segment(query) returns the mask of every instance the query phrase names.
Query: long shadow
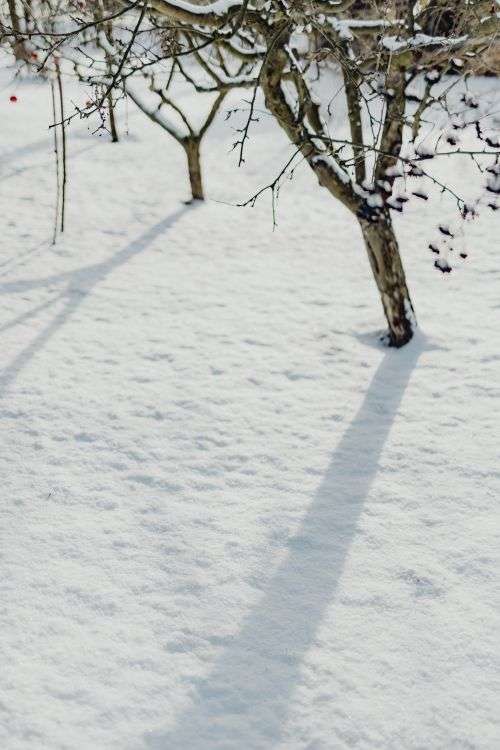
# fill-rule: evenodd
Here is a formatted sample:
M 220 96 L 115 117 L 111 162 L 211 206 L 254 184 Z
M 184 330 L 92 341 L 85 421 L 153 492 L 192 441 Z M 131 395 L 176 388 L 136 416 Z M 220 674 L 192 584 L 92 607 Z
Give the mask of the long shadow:
M 22 252 L 18 252 L 15 257 L 10 257 L 0 263 L 0 269 L 7 269 L 0 272 L 0 277 L 4 277 L 13 271 L 12 270 L 21 266 L 32 256 L 38 252 L 42 247 L 48 245 L 48 240 L 45 240 L 35 246 L 29 248 Z
M 48 131 L 47 134 L 42 138 L 29 144 L 24 145 L 7 151 L 0 154 L 0 171 L 6 165 L 13 161 L 18 161 L 26 156 L 30 156 L 40 151 L 47 151 L 48 155 L 52 152 L 53 144 L 53 138 Z M 81 140 L 82 136 L 77 133 L 74 136 L 71 132 L 68 139 L 71 144 L 78 140 Z M 80 151 L 75 154 L 81 153 L 88 148 L 93 148 L 93 145 Z M 88 140 L 88 135 L 86 132 L 83 137 Z
M 8 173 L 1 175 L 2 183 L 6 182 L 5 181 L 18 176 L 28 171 L 31 171 L 35 169 L 40 169 L 45 167 L 44 163 L 33 163 L 35 164 L 24 165 L 26 166 L 17 167 Z M 97 147 L 100 144 L 95 143 L 75 151 L 70 154 L 71 160 L 73 160 L 80 155 Z
M 286 558 L 264 588 L 265 594 L 244 621 L 240 630 L 216 662 L 209 676 L 197 685 L 191 706 L 183 713 L 170 731 L 148 732 L 144 738 L 146 745 L 156 750 L 268 750 L 280 742 L 287 717 L 292 693 L 301 680 L 301 666 L 305 654 L 312 644 L 327 609 L 333 601 L 368 493 L 376 475 L 380 456 L 422 347 L 420 342 L 414 341 L 405 350 L 386 352 L 375 374 L 361 406 L 335 451 L 325 475 L 312 500 L 299 531 L 290 541 Z
M 54 317 L 20 353 L 0 373 L 0 398 L 8 386 L 14 381 L 19 373 L 61 327 L 76 310 L 96 285 L 103 280 L 116 268 L 126 263 L 133 257 L 143 251 L 167 230 L 172 228 L 185 212 L 194 207 L 185 205 L 150 228 L 107 260 L 71 271 L 42 278 L 37 278 L 0 284 L 0 294 L 16 293 L 40 288 L 55 289 L 55 295 L 49 300 L 39 305 L 0 327 L 0 332 L 12 327 L 33 317 L 40 311 L 58 303 L 62 298 L 64 306 Z
M 50 133 L 46 135 L 46 136 L 32 143 L 15 148 L 1 154 L 0 161 L 2 167 L 11 162 L 40 151 L 46 150 L 50 153 L 51 143 Z

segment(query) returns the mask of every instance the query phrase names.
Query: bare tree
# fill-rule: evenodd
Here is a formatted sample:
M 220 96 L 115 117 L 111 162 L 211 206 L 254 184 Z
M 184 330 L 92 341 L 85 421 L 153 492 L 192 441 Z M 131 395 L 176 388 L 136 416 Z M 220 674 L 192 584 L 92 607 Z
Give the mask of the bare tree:
M 90 37 L 86 46 L 85 68 L 88 69 L 88 61 L 92 60 L 91 75 L 97 65 L 91 47 L 94 43 L 104 50 L 107 67 L 106 87 L 108 103 L 114 89 L 121 85 L 123 91 L 150 120 L 159 126 L 179 143 L 185 152 L 192 200 L 205 200 L 202 172 L 201 151 L 203 139 L 217 115 L 228 92 L 233 88 L 241 88 L 253 83 L 252 77 L 247 81 L 242 73 L 245 66 L 245 60 L 238 62 L 236 71 L 230 72 L 218 50 L 218 67 L 208 65 L 190 34 L 165 25 L 153 16 L 142 30 L 140 42 L 130 49 L 134 64 L 122 66 L 122 51 L 113 39 L 112 22 L 107 21 L 105 37 L 101 32 L 94 37 Z M 208 97 L 211 103 L 199 124 L 195 124 L 176 96 L 179 79 L 198 93 L 200 102 Z M 121 67 L 120 78 L 114 78 L 115 71 Z M 163 65 L 169 64 L 168 75 L 163 72 Z M 96 28 L 102 26 L 97 22 Z
M 239 142 L 241 161 L 254 117 L 255 92 L 261 87 L 267 107 L 296 149 L 296 154 L 308 163 L 320 183 L 355 216 L 360 225 L 372 271 L 379 290 L 389 330 L 389 343 L 400 347 L 411 339 L 415 324 L 413 308 L 390 212 L 402 210 L 407 196 L 398 195 L 398 178 L 408 176 L 426 177 L 426 170 L 419 164 L 440 153 L 418 148 L 418 137 L 425 124 L 424 116 L 430 107 L 439 106 L 452 117 L 445 91 L 438 91 L 440 83 L 453 66 L 460 68 L 459 56 L 474 56 L 489 46 L 499 23 L 495 13 L 488 13 L 487 2 L 472 2 L 445 26 L 427 2 L 424 8 L 415 2 L 356 3 L 351 0 L 332 2 L 325 0 L 308 3 L 272 1 L 251 3 L 231 0 L 208 3 L 151 0 L 154 10 L 185 30 L 197 46 L 198 56 L 206 53 L 205 64 L 214 70 L 226 55 L 237 58 L 246 53 L 257 55 L 249 64 L 254 76 L 254 93 L 246 126 L 242 130 Z M 340 72 L 347 113 L 348 132 L 333 133 L 328 112 L 328 94 L 314 83 L 323 80 L 327 62 Z M 490 140 L 489 149 L 482 142 L 475 153 L 452 149 L 454 157 L 498 158 L 498 146 Z M 457 205 L 464 215 L 470 209 L 457 195 Z M 423 23 L 430 27 L 431 34 L 423 32 Z M 455 192 L 445 184 L 441 189 Z
M 217 94 L 207 115 L 199 128 L 195 128 L 180 106 L 168 97 L 162 89 L 156 89 L 152 79 L 151 88 L 160 101 L 154 107 L 150 107 L 131 85 L 127 85 L 127 93 L 143 113 L 170 135 L 182 146 L 186 155 L 192 200 L 205 200 L 200 153 L 202 140 L 220 108 L 227 91 L 223 90 Z M 179 129 L 173 121 L 166 116 L 164 109 L 169 109 L 177 113 L 184 126 L 184 132 Z
M 405 185 L 426 181 L 453 199 L 462 219 L 476 214 L 481 201 L 471 204 L 429 168 L 429 161 L 472 159 L 484 176 L 491 207 L 496 209 L 499 189 L 499 143 L 494 121 L 471 91 L 470 64 L 490 50 L 498 35 L 499 17 L 490 0 L 470 0 L 465 4 L 455 0 L 385 0 L 222 0 L 151 0 L 149 7 L 136 3 L 123 7 L 119 17 L 122 39 L 114 54 L 112 69 L 92 72 L 103 82 L 102 98 L 94 103 L 97 110 L 110 91 L 126 91 L 138 74 L 147 72 L 152 81 L 156 67 L 168 61 L 194 80 L 192 70 L 201 67 L 212 84 L 194 84 L 198 91 L 218 91 L 217 101 L 225 88 L 243 86 L 250 88 L 247 117 L 235 144 L 241 165 L 256 118 L 257 99 L 261 91 L 268 109 L 293 146 L 293 154 L 275 180 L 247 201 L 252 203 L 267 188 L 275 195 L 282 177 L 302 161 L 308 164 L 322 186 L 350 211 L 360 228 L 388 325 L 388 343 L 399 348 L 413 337 L 415 317 L 392 219 L 393 211 L 402 212 L 408 199 L 427 199 L 425 188 L 405 190 Z M 150 110 L 136 95 L 138 106 L 182 143 L 196 178 L 200 131 L 195 131 L 164 90 L 153 87 L 160 104 Z M 174 110 L 187 128 L 187 136 L 171 128 L 161 108 Z M 173 34 L 178 44 L 159 54 L 156 41 L 158 32 Z M 430 243 L 438 270 L 451 269 L 438 244 Z M 76 48 L 81 29 L 67 31 L 66 40 Z M 454 233 L 444 225 L 439 229 L 446 240 Z M 466 132 L 472 134 L 464 147 L 459 140 Z M 106 2 L 103 9 L 115 12 Z

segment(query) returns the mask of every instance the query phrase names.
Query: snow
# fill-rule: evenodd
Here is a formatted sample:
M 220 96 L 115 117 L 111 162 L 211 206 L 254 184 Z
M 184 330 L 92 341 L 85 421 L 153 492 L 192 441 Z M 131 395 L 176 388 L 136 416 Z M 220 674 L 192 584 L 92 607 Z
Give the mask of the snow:
M 441 36 L 430 36 L 422 33 L 418 33 L 410 39 L 401 39 L 396 36 L 385 36 L 381 41 L 382 46 L 391 51 L 395 52 L 408 47 L 415 48 L 429 46 L 433 46 L 452 47 L 459 46 L 467 40 L 467 36 L 452 38 Z
M 232 207 L 263 185 L 290 156 L 290 147 L 265 114 L 254 125 L 243 170 L 235 167 L 233 121 L 223 114 L 246 96 L 235 93 L 209 133 L 204 153 L 207 205 L 188 208 L 183 149 L 131 106 L 128 115 L 129 136 L 116 145 L 89 133 L 86 121 L 70 126 L 67 232 L 51 246 L 55 183 L 47 86 L 27 81 L 10 87 L 4 76 L 0 104 L 3 123 L 1 205 L 4 224 L 0 251 L 2 488 L 0 650 L 0 747 L 6 750 L 404 750 L 492 750 L 500 745 L 499 690 L 498 398 L 499 364 L 497 217 L 492 211 L 466 227 L 470 257 L 447 274 L 436 271 L 428 244 L 439 223 L 452 223 L 448 197 L 411 203 L 395 218 L 421 331 L 403 351 L 384 350 L 378 339 L 384 321 L 359 232 L 346 211 L 316 184 L 306 164 L 281 188 L 275 232 L 266 197 L 251 210 Z M 475 166 L 466 159 L 459 167 L 464 190 L 475 181 Z M 85 92 L 68 89 L 68 98 L 85 101 Z M 443 159 L 439 169 L 457 171 L 452 159 Z M 118 118 L 122 137 L 127 125 L 124 108 Z
M 318 163 L 326 165 L 337 177 L 341 182 L 347 185 L 351 182 L 349 175 L 338 163 L 336 160 L 327 154 L 323 155 L 314 156 L 311 160 L 312 163 Z
M 217 16 L 223 16 L 233 9 L 239 8 L 242 4 L 237 0 L 217 0 L 204 4 L 199 4 L 187 2 L 183 0 L 167 0 L 167 6 L 188 12 L 195 15 L 213 14 Z

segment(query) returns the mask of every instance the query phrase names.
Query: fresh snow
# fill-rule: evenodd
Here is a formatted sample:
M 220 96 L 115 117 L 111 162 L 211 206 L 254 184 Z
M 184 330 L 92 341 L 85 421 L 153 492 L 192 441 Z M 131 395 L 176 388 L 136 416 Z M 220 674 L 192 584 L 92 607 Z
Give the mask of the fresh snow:
M 264 112 L 253 126 L 244 169 L 235 167 L 233 118 L 224 121 L 225 109 L 241 106 L 246 93 L 229 98 L 204 147 L 207 205 L 189 208 L 183 149 L 132 106 L 119 112 L 120 144 L 89 134 L 86 121 L 70 125 L 66 232 L 51 246 L 55 186 L 47 85 L 27 81 L 12 86 L 2 77 L 0 320 L 3 370 L 0 377 L 1 471 L 0 747 L 4 750 L 493 750 L 500 747 L 500 689 L 498 500 L 500 492 L 498 416 L 500 358 L 498 224 L 494 211 L 465 227 L 469 257 L 447 275 L 435 270 L 428 243 L 453 216 L 446 195 L 408 205 L 396 221 L 420 328 L 416 341 L 401 351 L 385 350 L 378 341 L 384 320 L 357 226 L 302 165 L 280 191 L 275 232 L 267 194 L 251 210 L 234 207 L 273 177 L 290 156 L 290 147 Z M 459 173 L 464 191 L 478 178 L 472 162 L 443 159 L 439 168 Z M 85 101 L 86 93 L 67 85 L 68 100 Z
M 453 38 L 436 36 L 434 37 L 421 33 L 417 33 L 412 39 L 401 39 L 396 36 L 387 36 L 382 39 L 382 45 L 387 49 L 395 52 L 408 47 L 440 46 L 443 47 L 454 47 L 463 44 L 466 40 L 468 36 L 464 36 Z
M 167 4 L 173 8 L 177 8 L 195 15 L 214 14 L 221 17 L 233 8 L 239 8 L 242 4 L 237 0 L 217 0 L 204 4 L 199 4 L 187 2 L 183 0 L 166 0 Z

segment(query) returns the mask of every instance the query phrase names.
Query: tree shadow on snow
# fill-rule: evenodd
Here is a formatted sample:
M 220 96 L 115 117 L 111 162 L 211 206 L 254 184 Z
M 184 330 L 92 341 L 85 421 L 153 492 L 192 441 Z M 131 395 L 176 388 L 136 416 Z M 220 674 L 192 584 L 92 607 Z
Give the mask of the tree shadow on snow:
M 54 292 L 49 300 L 41 303 L 1 326 L 0 333 L 33 318 L 41 311 L 62 302 L 62 307 L 53 318 L 34 338 L 0 373 L 0 398 L 8 386 L 14 381 L 19 373 L 50 339 L 67 321 L 91 292 L 96 285 L 101 282 L 115 269 L 125 264 L 136 255 L 147 249 L 149 245 L 177 222 L 192 206 L 183 206 L 150 228 L 107 260 L 70 271 L 38 279 L 32 279 L 8 282 L 0 284 L 0 295 L 20 293 L 35 289 L 46 288 Z
M 244 621 L 239 632 L 219 657 L 207 678 L 199 682 L 192 704 L 180 717 L 171 731 L 148 732 L 144 739 L 147 747 L 156 750 L 267 750 L 281 742 L 292 692 L 302 682 L 301 668 L 305 653 L 314 643 L 318 629 L 327 610 L 332 604 L 369 490 L 377 474 L 379 459 L 422 347 L 423 340 L 420 336 L 403 350 L 386 352 L 374 375 L 360 408 L 341 439 L 298 532 L 289 542 L 288 554 L 264 589 L 264 595 Z
M 40 151 L 47 151 L 48 155 L 50 153 L 52 145 L 52 140 L 48 132 L 47 135 L 40 139 L 29 144 L 18 147 L 2 153 L 1 158 L 1 165 L 2 169 L 7 164 L 13 161 L 18 161 L 26 156 L 30 156 Z

